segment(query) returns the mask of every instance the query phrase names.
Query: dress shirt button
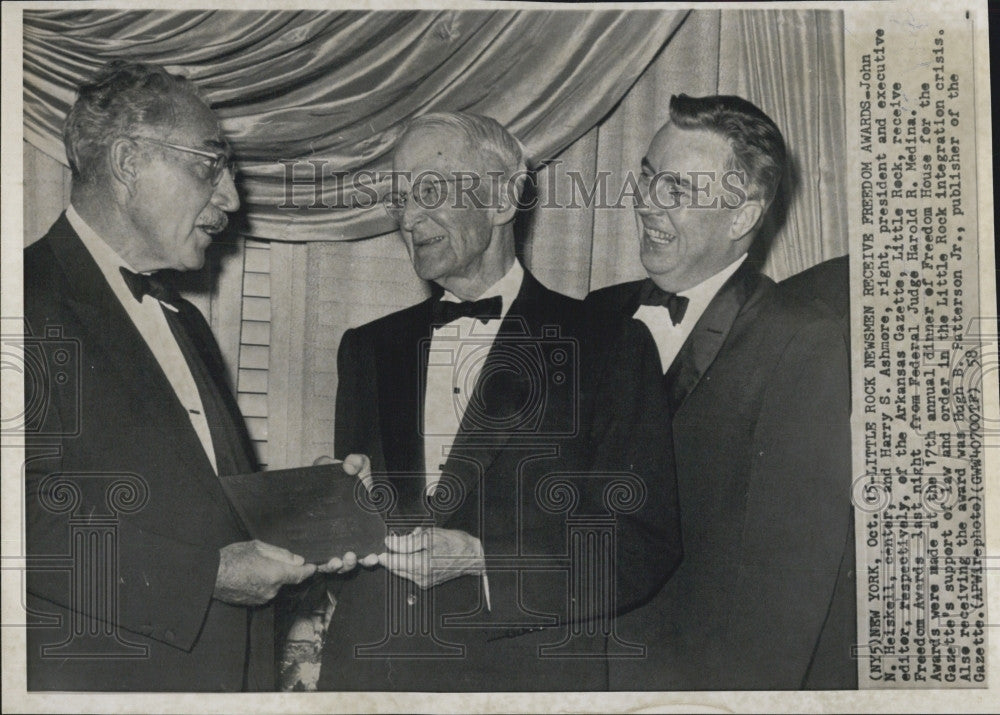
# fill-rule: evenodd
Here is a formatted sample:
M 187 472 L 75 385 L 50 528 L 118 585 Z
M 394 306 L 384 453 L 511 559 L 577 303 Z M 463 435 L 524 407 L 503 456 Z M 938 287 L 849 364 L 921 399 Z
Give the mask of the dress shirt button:
M 406 601 L 408 606 L 414 606 L 417 602 L 418 599 L 416 595 L 411 593 L 407 596 Z
M 166 641 L 171 642 L 175 641 L 175 633 L 170 629 L 166 629 L 164 632 L 164 637 Z

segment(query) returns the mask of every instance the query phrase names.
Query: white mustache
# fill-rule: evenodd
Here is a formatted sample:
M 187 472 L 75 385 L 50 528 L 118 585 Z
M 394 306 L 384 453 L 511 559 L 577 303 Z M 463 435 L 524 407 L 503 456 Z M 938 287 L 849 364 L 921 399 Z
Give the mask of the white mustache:
M 199 224 L 207 233 L 221 233 L 227 226 L 229 221 L 226 215 L 222 213 L 221 217 L 213 221 Z

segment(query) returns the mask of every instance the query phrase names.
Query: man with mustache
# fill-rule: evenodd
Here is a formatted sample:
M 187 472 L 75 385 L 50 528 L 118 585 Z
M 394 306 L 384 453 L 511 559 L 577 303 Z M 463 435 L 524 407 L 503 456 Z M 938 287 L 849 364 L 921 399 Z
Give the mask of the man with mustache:
M 202 315 L 166 284 L 163 272 L 200 270 L 207 248 L 239 205 L 229 148 L 216 117 L 191 83 L 157 66 L 113 60 L 78 90 L 63 136 L 72 173 L 71 204 L 44 237 L 24 252 L 25 312 L 31 350 L 49 365 L 53 382 L 35 386 L 41 410 L 26 446 L 27 608 L 32 620 L 28 628 L 27 681 L 29 690 L 222 691 L 274 689 L 274 636 L 271 600 L 282 585 L 301 582 L 317 568 L 283 549 L 250 539 L 223 492 L 218 476 L 256 471 L 252 445 L 226 379 L 220 351 Z
M 644 637 L 650 646 L 645 659 L 610 661 L 612 688 L 662 690 L 856 688 L 853 540 L 847 350 L 838 321 L 781 291 L 753 267 L 747 255 L 779 187 L 786 161 L 785 143 L 775 123 L 749 101 L 733 96 L 677 97 L 670 99 L 670 120 L 656 132 L 642 161 L 636 210 L 642 262 L 649 278 L 599 290 L 587 297 L 589 304 L 612 320 L 628 314 L 646 323 L 659 349 L 661 374 L 646 389 L 664 392 L 671 404 L 685 556 L 677 572 L 651 603 L 619 619 L 625 638 Z
M 430 299 L 347 332 L 340 343 L 335 451 L 371 454 L 375 494 L 382 494 L 393 533 L 380 560 L 385 569 L 357 571 L 344 583 L 324 648 L 320 689 L 429 691 L 602 690 L 607 687 L 605 652 L 608 641 L 616 655 L 640 652 L 609 634 L 611 616 L 650 597 L 675 568 L 681 554 L 670 443 L 660 431 L 668 419 L 661 396 L 643 390 L 643 378 L 659 374 L 654 346 L 636 321 L 608 321 L 601 336 L 590 336 L 581 302 L 547 289 L 516 258 L 513 223 L 525 175 L 524 147 L 493 118 L 461 113 L 435 113 L 413 119 L 394 148 L 393 167 L 398 185 L 384 205 L 399 227 L 417 276 L 436 285 Z M 586 553 L 572 535 L 596 519 L 614 533 L 615 542 L 601 540 Z M 627 373 L 609 368 L 627 360 L 635 369 Z

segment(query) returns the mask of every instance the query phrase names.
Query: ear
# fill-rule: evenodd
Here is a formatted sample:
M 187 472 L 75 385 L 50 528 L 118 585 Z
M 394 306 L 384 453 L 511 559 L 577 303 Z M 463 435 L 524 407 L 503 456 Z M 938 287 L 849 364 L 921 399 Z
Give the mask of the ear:
M 521 186 L 523 184 L 524 176 L 512 181 L 508 181 L 498 187 L 497 206 L 491 209 L 491 213 L 492 225 L 497 226 L 505 225 L 513 221 L 517 210 L 517 198 L 520 194 Z
M 766 208 L 763 201 L 755 199 L 747 199 L 734 213 L 730 231 L 730 239 L 734 241 L 740 240 L 757 227 L 763 215 Z
M 118 183 L 125 187 L 130 194 L 134 191 L 140 168 L 139 163 L 141 159 L 135 142 L 125 138 L 119 138 L 114 141 L 109 148 L 109 161 L 111 174 Z

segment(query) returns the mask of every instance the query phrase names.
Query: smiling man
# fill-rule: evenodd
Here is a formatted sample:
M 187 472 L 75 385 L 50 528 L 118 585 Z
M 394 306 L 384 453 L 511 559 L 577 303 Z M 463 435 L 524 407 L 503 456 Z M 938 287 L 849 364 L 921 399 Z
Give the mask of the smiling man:
M 392 529 L 381 569 L 353 574 L 342 589 L 325 644 L 320 688 L 335 690 L 477 691 L 606 689 L 605 654 L 612 616 L 650 597 L 677 566 L 680 547 L 670 441 L 660 433 L 668 418 L 661 395 L 643 390 L 644 380 L 659 375 L 655 348 L 637 321 L 619 320 L 597 337 L 588 331 L 581 302 L 546 289 L 516 260 L 513 221 L 526 168 L 523 146 L 493 118 L 451 112 L 415 118 L 396 145 L 392 162 L 400 190 L 388 196 L 384 206 L 397 223 L 418 277 L 436 284 L 430 299 L 344 333 L 338 357 L 335 451 L 370 454 L 375 477 L 373 492 L 381 495 Z M 615 551 L 589 552 L 607 569 L 583 572 L 569 535 L 588 516 L 605 524 L 615 537 Z M 627 360 L 636 369 L 624 374 L 605 368 Z
M 25 386 L 40 404 L 26 447 L 27 608 L 34 621 L 28 626 L 27 681 L 29 690 L 200 691 L 270 690 L 274 688 L 273 617 L 268 604 L 282 585 L 300 582 L 316 569 L 282 548 L 251 540 L 222 491 L 218 476 L 256 471 L 252 447 L 227 379 L 218 347 L 202 315 L 164 282 L 163 270 L 191 271 L 203 267 L 206 249 L 239 205 L 229 150 L 216 117 L 191 83 L 154 65 L 112 61 L 83 86 L 65 124 L 64 139 L 72 173 L 71 204 L 45 236 L 24 251 L 25 316 L 32 335 L 26 343 L 55 373 L 50 381 Z
M 586 300 L 609 321 L 628 314 L 645 323 L 657 344 L 662 372 L 646 389 L 664 393 L 671 404 L 685 556 L 676 574 L 650 603 L 618 621 L 625 638 L 644 638 L 650 646 L 644 659 L 610 661 L 612 688 L 661 690 L 841 688 L 856 686 L 856 665 L 850 651 L 855 641 L 848 373 L 843 333 L 834 320 L 787 295 L 749 263 L 747 253 L 777 192 L 785 168 L 786 152 L 780 130 L 760 109 L 738 96 L 672 97 L 669 121 L 655 134 L 642 161 L 636 210 L 641 259 L 649 278 L 596 291 Z

